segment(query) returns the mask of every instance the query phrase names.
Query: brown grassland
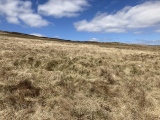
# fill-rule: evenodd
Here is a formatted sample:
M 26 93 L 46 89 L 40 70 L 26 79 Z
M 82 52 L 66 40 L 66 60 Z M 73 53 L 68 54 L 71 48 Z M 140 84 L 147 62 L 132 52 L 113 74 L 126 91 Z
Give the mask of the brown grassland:
M 18 35 L 10 33 L 0 32 L 0 120 L 160 120 L 160 47 L 152 46 L 129 45 L 116 43 L 95 43 L 67 42 L 55 40 L 47 40 L 47 38 L 41 38 L 24 35 Z

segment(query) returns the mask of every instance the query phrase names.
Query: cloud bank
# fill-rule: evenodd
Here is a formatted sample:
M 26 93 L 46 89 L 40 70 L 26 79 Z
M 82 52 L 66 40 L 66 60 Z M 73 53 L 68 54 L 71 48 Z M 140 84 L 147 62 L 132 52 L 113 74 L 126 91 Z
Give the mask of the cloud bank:
M 155 28 L 160 27 L 160 1 L 148 1 L 146 2 L 141 4 L 133 7 L 129 6 L 126 7 L 121 10 L 118 11 L 114 14 L 108 14 L 104 13 L 96 15 L 93 19 L 89 21 L 85 20 L 79 21 L 80 22 L 75 22 L 74 25 L 78 32 L 79 31 L 98 32 L 102 32 L 111 33 L 109 32 L 117 33 L 121 33 L 139 29 L 150 28 Z
M 87 0 L 49 0 L 48 2 L 42 5 L 39 5 L 38 8 L 38 12 L 41 14 L 48 16 L 53 16 L 58 18 L 65 17 L 73 17 L 78 15 L 80 11 L 83 11 L 88 4 Z
M 32 35 L 40 37 L 45 37 L 45 36 L 39 33 L 33 33 L 29 35 Z
M 138 40 L 134 41 L 134 44 L 138 44 L 151 45 L 160 45 L 160 40 L 159 39 L 157 40 L 150 40 L 140 39 L 136 39 Z
M 96 38 L 92 38 L 87 41 L 96 42 L 100 41 Z
M 46 26 L 50 23 L 48 21 L 44 19 L 38 14 L 34 13 L 35 12 L 31 9 L 32 3 L 30 1 L 14 0 L 0 0 L 0 16 L 6 17 L 4 18 L 10 23 L 16 24 L 20 24 L 21 21 L 25 24 L 32 27 L 41 27 Z

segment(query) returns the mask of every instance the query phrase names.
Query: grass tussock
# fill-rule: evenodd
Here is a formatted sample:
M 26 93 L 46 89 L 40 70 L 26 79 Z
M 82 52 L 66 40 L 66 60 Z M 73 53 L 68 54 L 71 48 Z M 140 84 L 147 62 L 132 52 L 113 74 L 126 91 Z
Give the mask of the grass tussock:
M 115 47 L 96 44 L 88 44 L 52 41 L 40 40 L 37 38 L 31 39 L 23 37 L 20 38 L 12 36 L 8 37 L 2 34 L 0 37 L 0 119 L 13 120 L 43 120 L 102 120 L 160 120 L 160 93 L 159 95 L 160 87 L 160 55 L 159 48 L 154 49 L 146 46 L 145 49 L 138 48 L 133 46 L 131 47 L 119 44 L 113 46 Z

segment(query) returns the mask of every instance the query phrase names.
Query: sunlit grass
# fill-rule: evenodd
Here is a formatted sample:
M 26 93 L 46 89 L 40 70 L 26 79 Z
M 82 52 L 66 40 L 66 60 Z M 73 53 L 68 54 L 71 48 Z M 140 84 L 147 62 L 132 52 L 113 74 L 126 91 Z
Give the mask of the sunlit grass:
M 85 120 L 138 120 L 142 119 L 145 120 L 160 120 L 160 93 L 159 95 L 160 87 L 160 53 L 158 50 L 148 47 L 143 49 L 132 46 L 132 50 L 128 47 L 125 48 L 125 44 L 121 49 L 121 45 L 109 46 L 104 46 L 96 44 L 68 43 L 52 41 L 48 41 L 32 39 L 0 36 L 0 119 L 16 120 L 25 119 L 32 120 L 30 119 L 38 120 L 42 119 L 49 120 L 74 120 L 78 119 Z

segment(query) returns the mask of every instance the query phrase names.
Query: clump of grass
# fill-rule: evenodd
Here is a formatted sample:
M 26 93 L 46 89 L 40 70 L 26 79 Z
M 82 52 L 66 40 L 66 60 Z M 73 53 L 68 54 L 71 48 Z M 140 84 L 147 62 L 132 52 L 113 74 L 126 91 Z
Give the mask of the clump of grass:
M 35 102 L 36 101 L 32 101 L 32 99 L 36 99 L 40 94 L 40 88 L 36 87 L 32 85 L 31 81 L 27 80 L 23 80 L 25 81 L 20 81 L 17 85 L 13 85 L 9 86 L 10 85 L 3 86 L 3 92 L 6 92 L 6 94 L 3 98 L 2 100 L 1 98 L 1 105 L 5 107 L 3 108 L 6 109 L 6 104 L 10 107 L 14 109 L 12 110 L 17 110 L 30 109 L 34 108 Z
M 50 71 L 54 71 L 54 69 L 58 66 L 59 62 L 57 60 L 53 60 L 49 62 L 48 62 L 46 66 L 46 70 Z

